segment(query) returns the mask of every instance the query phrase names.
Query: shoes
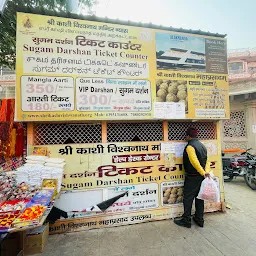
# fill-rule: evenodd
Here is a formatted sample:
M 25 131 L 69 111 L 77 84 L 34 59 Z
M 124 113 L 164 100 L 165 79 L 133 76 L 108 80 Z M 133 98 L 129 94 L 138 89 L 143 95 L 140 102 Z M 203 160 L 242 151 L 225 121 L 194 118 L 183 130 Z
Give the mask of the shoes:
M 204 220 L 202 219 L 197 218 L 199 217 L 193 216 L 193 219 L 194 221 L 198 226 L 203 228 L 204 226 Z
M 175 219 L 174 222 L 175 224 L 182 227 L 191 228 L 191 219 L 187 219 L 184 218 L 180 219 Z

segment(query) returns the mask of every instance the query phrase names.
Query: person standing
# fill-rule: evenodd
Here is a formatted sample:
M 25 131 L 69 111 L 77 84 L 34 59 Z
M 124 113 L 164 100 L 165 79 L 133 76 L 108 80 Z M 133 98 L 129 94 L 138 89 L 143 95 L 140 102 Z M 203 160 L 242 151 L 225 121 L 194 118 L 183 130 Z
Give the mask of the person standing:
M 197 139 L 198 134 L 198 130 L 194 128 L 189 128 L 186 133 L 186 139 L 188 143 L 184 150 L 183 157 L 183 162 L 185 170 L 185 176 L 183 202 L 184 209 L 184 213 L 181 219 L 175 219 L 174 223 L 180 226 L 190 228 L 191 226 L 191 215 L 192 205 L 195 198 L 195 206 L 196 210 L 195 215 L 193 219 L 198 226 L 203 227 L 204 225 L 204 201 L 196 198 L 200 190 L 201 184 L 205 177 L 210 177 L 210 162 L 207 155 L 207 150 L 205 146 Z

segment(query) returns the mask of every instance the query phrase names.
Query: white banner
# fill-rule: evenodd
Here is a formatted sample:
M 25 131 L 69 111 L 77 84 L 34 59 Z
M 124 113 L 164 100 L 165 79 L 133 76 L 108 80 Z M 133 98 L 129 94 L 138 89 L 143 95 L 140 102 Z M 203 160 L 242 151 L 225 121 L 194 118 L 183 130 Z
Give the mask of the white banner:
M 79 111 L 111 111 L 130 112 L 147 111 L 151 111 L 151 99 L 150 82 L 145 80 L 133 80 L 115 79 L 93 78 L 76 78 L 76 87 L 77 109 Z
M 22 76 L 21 79 L 22 108 L 23 111 L 32 111 L 36 112 L 41 111 L 70 111 L 74 110 L 74 79 L 71 77 L 59 77 L 29 76 Z

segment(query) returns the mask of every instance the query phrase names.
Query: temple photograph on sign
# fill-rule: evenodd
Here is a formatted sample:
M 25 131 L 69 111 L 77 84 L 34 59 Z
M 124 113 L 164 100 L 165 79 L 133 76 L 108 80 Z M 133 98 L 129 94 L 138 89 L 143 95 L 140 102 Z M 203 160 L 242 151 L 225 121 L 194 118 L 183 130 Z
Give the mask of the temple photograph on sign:
M 200 71 L 205 72 L 206 65 L 205 48 L 205 39 L 200 37 L 194 37 L 182 35 L 162 33 L 156 33 L 156 46 L 157 52 L 156 50 L 157 62 L 157 69 L 164 69 L 171 70 L 169 69 L 185 71 L 200 72 Z

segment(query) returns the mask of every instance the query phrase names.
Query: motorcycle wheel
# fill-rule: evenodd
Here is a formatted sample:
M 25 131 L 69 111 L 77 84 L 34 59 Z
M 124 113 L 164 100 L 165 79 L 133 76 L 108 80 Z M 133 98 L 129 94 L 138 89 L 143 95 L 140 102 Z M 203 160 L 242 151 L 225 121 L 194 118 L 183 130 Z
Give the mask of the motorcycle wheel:
M 251 177 L 253 176 L 251 172 L 246 172 L 248 173 L 244 175 L 244 178 L 245 182 L 252 190 L 256 190 L 256 180 Z
M 226 166 L 225 168 L 224 166 L 223 172 L 223 176 L 224 182 L 229 182 L 233 180 L 234 176 L 232 175 L 231 174 L 231 173 Z
M 224 182 L 231 182 L 233 180 L 234 176 L 223 176 Z

